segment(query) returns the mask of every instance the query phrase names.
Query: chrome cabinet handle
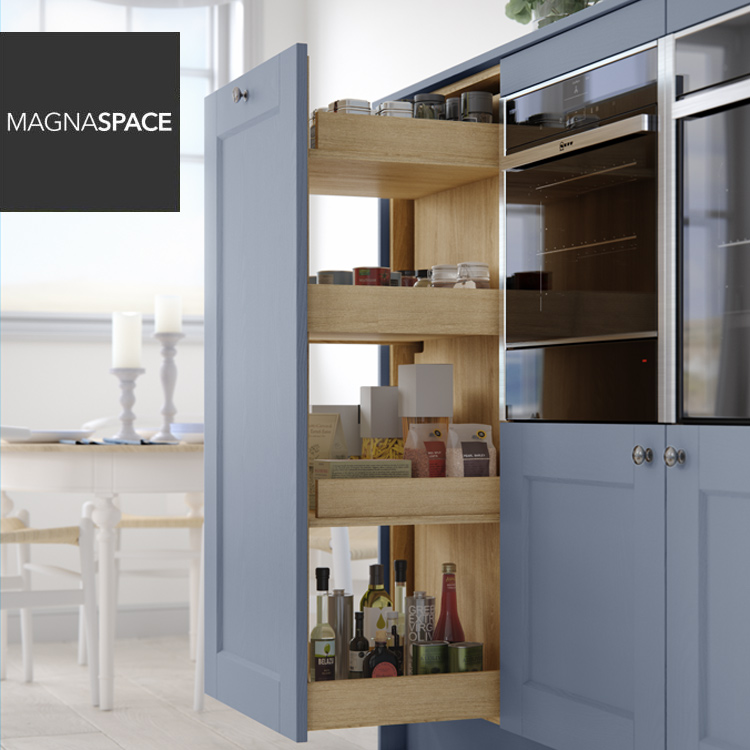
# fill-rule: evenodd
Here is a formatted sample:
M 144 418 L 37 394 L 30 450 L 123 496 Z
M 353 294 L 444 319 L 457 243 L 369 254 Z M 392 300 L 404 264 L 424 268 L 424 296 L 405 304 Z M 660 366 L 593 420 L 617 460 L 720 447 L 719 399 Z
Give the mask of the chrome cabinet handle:
M 667 466 L 671 468 L 677 464 L 683 465 L 686 460 L 686 454 L 684 450 L 678 450 L 671 446 L 668 446 L 664 453 L 664 461 Z
M 653 460 L 653 451 L 649 448 L 644 448 L 637 444 L 632 451 L 632 457 L 634 464 L 641 466 L 644 462 L 649 463 Z
M 241 91 L 240 88 L 235 86 L 232 91 L 232 98 L 234 103 L 238 103 L 242 100 L 248 100 L 248 90 Z

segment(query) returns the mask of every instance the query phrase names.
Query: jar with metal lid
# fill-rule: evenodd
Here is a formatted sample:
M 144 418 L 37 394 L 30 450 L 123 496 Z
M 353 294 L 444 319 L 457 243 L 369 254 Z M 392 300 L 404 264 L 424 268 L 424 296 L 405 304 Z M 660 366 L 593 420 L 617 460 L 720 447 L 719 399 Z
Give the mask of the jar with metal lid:
M 490 123 L 493 121 L 492 113 L 493 109 L 493 96 L 491 92 L 473 91 L 461 93 L 461 120 L 473 122 Z
M 385 101 L 378 104 L 374 113 L 379 116 L 401 117 L 406 118 L 412 118 L 413 114 L 413 104 L 408 101 Z
M 371 115 L 371 106 L 369 100 L 349 99 L 339 99 L 329 104 L 328 111 L 343 114 L 362 114 Z
M 431 281 L 431 287 L 454 287 L 458 280 L 458 271 L 456 265 L 441 264 L 432 266 Z
M 414 100 L 414 118 L 422 119 L 445 120 L 445 96 L 440 94 L 430 94 L 416 94 Z
M 412 270 L 401 270 L 401 287 L 411 287 L 415 285 L 417 281 L 416 271 Z
M 458 279 L 454 287 L 461 288 L 482 288 L 486 289 L 490 288 L 490 276 L 488 264 L 477 262 L 464 262 L 457 265 Z
M 446 120 L 457 121 L 461 119 L 460 116 L 460 97 L 456 96 L 457 97 L 450 97 L 446 99 Z
M 416 272 L 416 282 L 413 286 L 413 288 L 427 288 L 431 287 L 430 278 L 430 271 L 427 269 L 418 269 Z

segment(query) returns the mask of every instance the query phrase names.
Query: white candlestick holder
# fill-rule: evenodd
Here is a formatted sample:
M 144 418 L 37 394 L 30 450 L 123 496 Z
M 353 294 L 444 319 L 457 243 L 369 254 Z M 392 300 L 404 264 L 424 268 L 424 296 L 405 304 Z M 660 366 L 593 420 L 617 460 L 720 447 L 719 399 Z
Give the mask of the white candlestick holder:
M 110 373 L 115 375 L 119 378 L 121 391 L 120 403 L 123 408 L 120 418 L 122 425 L 120 431 L 111 439 L 116 440 L 139 441 L 140 437 L 136 432 L 133 426 L 135 415 L 132 410 L 135 403 L 135 398 L 134 391 L 137 377 L 146 371 L 142 368 L 131 368 L 117 367 L 110 369 Z
M 154 333 L 154 337 L 162 344 L 161 352 L 163 360 L 160 373 L 165 400 L 161 413 L 163 417 L 163 423 L 159 432 L 151 438 L 153 442 L 179 442 L 171 432 L 171 425 L 174 421 L 176 410 L 173 400 L 173 396 L 177 378 L 177 369 L 174 359 L 176 355 L 176 345 L 185 335 L 181 333 L 171 333 L 162 332 Z

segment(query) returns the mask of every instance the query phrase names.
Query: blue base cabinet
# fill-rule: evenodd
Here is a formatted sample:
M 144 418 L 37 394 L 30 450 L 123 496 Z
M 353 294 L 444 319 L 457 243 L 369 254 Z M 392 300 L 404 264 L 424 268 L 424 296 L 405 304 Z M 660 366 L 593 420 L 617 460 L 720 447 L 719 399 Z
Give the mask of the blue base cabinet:
M 667 428 L 669 445 L 686 453 L 685 463 L 668 470 L 667 496 L 667 750 L 749 750 L 750 741 L 750 563 L 750 427 L 677 427 Z
M 635 445 L 654 446 L 664 429 L 657 426 L 544 424 L 510 423 L 501 428 L 501 727 L 559 750 L 658 750 L 664 746 L 664 465 L 654 461 L 636 467 L 631 457 Z
M 559 750 L 747 750 L 750 746 L 750 648 L 746 634 L 750 615 L 750 463 L 750 427 L 538 424 L 519 423 L 502 425 L 501 512 L 501 727 Z M 637 445 L 652 451 L 652 461 L 635 464 L 632 452 Z M 663 457 L 669 447 L 677 459 L 669 467 Z

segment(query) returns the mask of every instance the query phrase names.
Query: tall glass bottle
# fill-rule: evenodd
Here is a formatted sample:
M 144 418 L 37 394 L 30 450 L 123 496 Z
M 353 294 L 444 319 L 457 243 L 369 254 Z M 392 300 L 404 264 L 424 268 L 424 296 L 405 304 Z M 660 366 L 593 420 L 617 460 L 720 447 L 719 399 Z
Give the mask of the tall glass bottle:
M 369 642 L 363 635 L 363 612 L 354 612 L 355 624 L 355 635 L 350 642 L 349 647 L 349 679 L 358 679 L 363 677 L 363 663 L 365 658 L 369 652 Z
M 394 592 L 394 609 L 398 614 L 397 623 L 398 633 L 403 644 L 406 631 L 406 579 L 407 561 L 403 559 L 394 560 L 395 581 Z
M 334 680 L 336 659 L 335 648 L 335 633 L 332 627 L 327 623 L 329 568 L 316 568 L 317 602 L 317 622 L 311 632 L 309 651 L 309 678 L 311 682 L 318 681 Z
M 439 619 L 435 628 L 433 637 L 434 641 L 465 642 L 464 632 L 458 614 L 456 592 L 456 565 L 452 563 L 444 563 L 442 567 L 443 573 L 441 608 Z
M 385 630 L 387 625 L 387 613 L 393 610 L 392 600 L 384 585 L 384 566 L 380 564 L 370 565 L 370 582 L 368 588 L 361 599 L 360 608 L 364 616 L 364 624 L 363 629 L 364 635 L 374 648 L 375 634 L 378 630 Z

